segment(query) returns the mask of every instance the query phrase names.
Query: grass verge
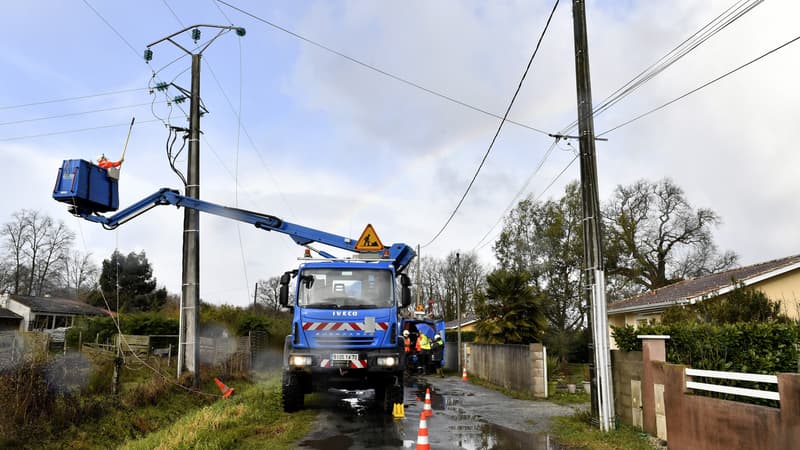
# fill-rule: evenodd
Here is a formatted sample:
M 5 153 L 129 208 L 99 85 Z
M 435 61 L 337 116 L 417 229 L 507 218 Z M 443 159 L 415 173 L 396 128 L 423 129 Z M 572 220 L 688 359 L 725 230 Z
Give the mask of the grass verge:
M 185 415 L 172 424 L 135 441 L 129 442 L 120 448 L 127 450 L 150 449 L 276 449 L 290 449 L 294 442 L 307 433 L 313 421 L 314 411 L 303 411 L 292 414 L 284 413 L 281 406 L 280 375 L 272 375 L 257 384 L 241 387 L 237 385 L 235 394 L 227 400 L 221 400 Z
M 653 446 L 647 436 L 627 425 L 620 425 L 618 429 L 607 432 L 602 432 L 598 428 L 589 425 L 587 413 L 579 413 L 572 416 L 552 418 L 549 434 L 561 444 L 572 449 L 611 450 L 658 450 L 658 447 Z

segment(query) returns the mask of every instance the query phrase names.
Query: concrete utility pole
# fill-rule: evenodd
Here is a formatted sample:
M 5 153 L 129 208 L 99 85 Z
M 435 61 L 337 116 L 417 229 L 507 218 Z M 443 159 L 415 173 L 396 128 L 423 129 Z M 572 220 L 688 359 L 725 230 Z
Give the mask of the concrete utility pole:
M 420 273 L 421 265 L 421 252 L 420 246 L 418 243 L 417 250 L 417 254 L 416 259 L 417 259 L 416 282 L 416 305 L 421 305 L 421 271 Z
M 182 289 L 180 312 L 180 321 L 177 376 L 180 377 L 184 368 L 193 374 L 193 386 L 199 387 L 200 379 L 199 364 L 200 354 L 198 328 L 199 320 L 199 211 L 185 207 L 184 214 Z M 238 36 L 244 36 L 245 29 L 231 26 L 205 25 L 200 24 L 187 27 L 148 45 L 145 51 L 145 58 L 148 62 L 152 57 L 151 47 L 164 41 L 169 41 L 192 57 L 191 72 L 190 110 L 189 119 L 190 124 L 185 196 L 200 199 L 199 161 L 200 151 L 199 143 L 200 131 L 200 73 L 202 52 L 217 38 L 228 31 L 235 30 Z M 218 29 L 217 34 L 193 52 L 177 43 L 173 38 L 192 29 L 192 38 L 196 43 L 200 38 L 200 27 Z
M 573 16 L 579 131 L 582 204 L 583 209 L 584 269 L 587 302 L 591 307 L 589 322 L 593 338 L 594 364 L 590 364 L 591 392 L 591 409 L 593 418 L 597 419 L 602 430 L 609 431 L 613 427 L 614 409 L 607 325 L 607 311 L 600 225 L 601 220 L 599 203 L 591 90 L 584 0 L 573 0 Z
M 462 361 L 462 352 L 461 329 L 461 281 L 460 258 L 460 253 L 456 253 L 456 273 L 457 291 L 456 295 L 457 299 L 457 343 L 458 347 L 457 370 L 463 370 Z

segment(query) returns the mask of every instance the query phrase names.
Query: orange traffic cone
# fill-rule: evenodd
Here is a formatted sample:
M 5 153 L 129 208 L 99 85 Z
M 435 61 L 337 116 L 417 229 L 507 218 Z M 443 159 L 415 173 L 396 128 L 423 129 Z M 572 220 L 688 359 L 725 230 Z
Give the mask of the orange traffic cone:
M 226 398 L 230 397 L 233 393 L 234 389 L 229 387 L 225 385 L 222 381 L 215 377 L 214 380 L 217 385 L 221 391 L 222 393 L 222 398 Z
M 464 365 L 462 372 L 462 378 L 460 378 L 464 381 L 466 381 L 468 380 L 467 375 L 466 365 L 465 367 Z
M 421 412 L 417 443 L 416 450 L 430 450 L 428 435 L 427 423 L 424 411 Z
M 430 390 L 430 388 L 427 388 L 424 403 L 423 410 L 422 412 L 425 417 L 430 417 L 434 415 L 432 408 Z

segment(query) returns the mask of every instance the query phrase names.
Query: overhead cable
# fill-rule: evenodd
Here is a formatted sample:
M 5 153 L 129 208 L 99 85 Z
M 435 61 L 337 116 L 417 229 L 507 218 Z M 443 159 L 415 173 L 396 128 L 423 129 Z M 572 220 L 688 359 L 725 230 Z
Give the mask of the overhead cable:
M 120 127 L 128 127 L 131 122 L 126 122 L 124 123 L 113 124 L 91 127 L 65 130 L 35 134 L 10 137 L 0 138 L 0 142 L 4 142 L 50 136 L 68 134 L 101 129 Z M 153 119 L 149 120 L 137 121 L 137 124 L 149 123 L 158 121 L 158 119 Z
M 680 100 L 713 84 L 742 69 L 782 49 L 799 40 L 800 40 L 800 35 L 783 44 L 739 66 L 712 80 L 707 82 L 700 86 L 676 98 L 631 119 L 609 129 L 597 135 L 599 137 L 609 133 L 638 120 L 644 117 L 660 110 Z
M 604 99 L 597 105 L 593 107 L 592 117 L 596 117 L 617 103 L 660 74 L 665 70 L 737 20 L 763 2 L 763 0 L 738 0 L 727 9 L 710 21 L 663 56 Z M 561 134 L 566 134 L 578 125 L 577 119 L 561 130 Z
M 141 57 L 140 53 L 131 44 L 117 29 L 96 10 L 87 0 L 83 0 L 83 3 L 95 13 L 131 50 L 137 57 Z
M 133 88 L 131 89 L 125 89 L 85 95 L 79 96 L 39 101 L 23 104 L 0 106 L 0 110 L 14 109 L 33 106 L 63 102 L 86 99 L 104 96 L 107 96 L 144 90 L 147 88 Z
M 426 247 L 435 241 L 447 227 L 459 209 L 468 194 L 483 166 L 495 143 L 516 99 L 520 91 L 547 30 L 560 0 L 556 0 L 532 54 L 504 115 L 480 163 L 467 188 L 458 203 L 449 217 L 442 227 L 430 241 L 421 247 Z
M 233 5 L 223 0 L 214 0 L 227 6 L 243 14 L 323 50 L 345 59 L 353 63 L 410 86 L 440 98 L 451 102 L 472 110 L 536 132 L 547 135 L 548 132 L 523 123 L 517 122 L 465 102 L 435 90 L 426 87 L 373 65 L 362 61 L 290 30 Z
M 479 247 L 502 220 L 505 215 L 512 209 L 517 200 L 527 188 L 535 176 L 541 169 L 552 152 L 557 146 L 558 139 L 554 139 L 550 146 L 545 152 L 539 163 L 520 188 L 508 204 L 496 222 L 489 229 L 473 248 L 473 250 Z
M 4 126 L 39 121 L 63 118 L 83 115 L 101 112 L 105 112 L 126 109 L 128 109 L 150 105 L 150 102 L 130 105 L 120 106 L 84 111 L 68 113 L 64 113 L 64 114 L 17 120 L 6 122 L 0 122 L 0 126 Z
M 540 200 L 544 195 L 553 185 L 566 171 L 578 158 L 580 154 L 576 154 L 567 164 L 550 182 L 539 194 L 534 200 L 535 203 Z M 480 250 L 493 241 L 489 240 L 482 244 L 481 245 L 479 241 L 479 246 L 474 247 L 472 251 Z M 502 218 L 505 216 L 501 216 L 501 220 Z

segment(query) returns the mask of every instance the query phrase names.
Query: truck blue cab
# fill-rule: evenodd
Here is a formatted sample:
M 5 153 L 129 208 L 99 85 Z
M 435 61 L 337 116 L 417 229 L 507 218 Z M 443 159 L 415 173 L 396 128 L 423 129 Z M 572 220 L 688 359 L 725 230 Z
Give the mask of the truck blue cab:
M 409 278 L 404 274 L 397 274 L 391 261 L 378 259 L 374 261 L 356 260 L 319 261 L 304 263 L 295 271 L 286 272 L 281 279 L 280 299 L 282 306 L 289 306 L 289 285 L 294 277 L 292 333 L 286 338 L 284 350 L 283 385 L 283 409 L 288 412 L 302 408 L 304 395 L 313 392 L 324 392 L 330 388 L 351 389 L 374 389 L 376 401 L 386 412 L 391 412 L 393 404 L 403 402 L 404 348 L 400 336 L 398 310 L 410 304 Z

